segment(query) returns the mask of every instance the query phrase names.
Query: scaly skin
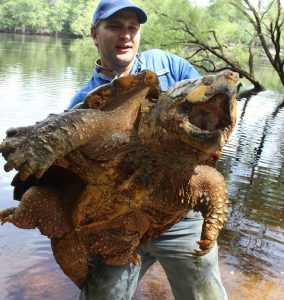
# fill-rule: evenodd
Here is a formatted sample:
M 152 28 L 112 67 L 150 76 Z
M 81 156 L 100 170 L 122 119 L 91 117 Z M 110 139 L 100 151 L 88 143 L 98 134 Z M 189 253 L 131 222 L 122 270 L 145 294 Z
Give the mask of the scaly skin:
M 203 212 L 204 222 L 199 247 L 195 251 L 195 255 L 205 255 L 212 248 L 226 219 L 228 197 L 225 179 L 210 164 L 218 157 L 235 124 L 235 100 L 234 93 L 238 79 L 233 72 L 227 71 L 197 80 L 185 80 L 175 85 L 164 95 L 157 97 L 160 93 L 155 74 L 150 71 L 145 71 L 140 74 L 115 80 L 109 85 L 103 86 L 89 94 L 83 104 L 72 110 L 56 115 L 52 115 L 33 126 L 10 129 L 7 133 L 7 137 L 0 145 L 0 150 L 7 161 L 5 168 L 6 172 L 14 168 L 19 171 L 13 181 L 15 188 L 15 197 L 21 200 L 19 207 L 0 211 L 0 219 L 3 223 L 10 222 L 21 228 L 38 228 L 42 233 L 50 238 L 54 256 L 61 268 L 79 287 L 83 286 L 87 278 L 87 257 L 92 253 L 99 255 L 105 263 L 115 265 L 132 262 L 139 263 L 139 258 L 135 252 L 140 243 L 157 237 L 185 216 L 190 209 Z M 72 263 L 69 258 L 72 252 Z
M 27 128 L 12 128 L 7 131 L 7 139 L 2 142 L 0 146 L 0 151 L 7 162 L 3 168 L 8 172 L 14 168 L 20 172 L 20 179 L 23 181 L 33 174 L 39 179 L 48 168 L 53 164 L 57 157 L 62 156 L 88 141 L 93 136 L 93 132 L 104 123 L 104 119 L 100 111 L 86 110 L 73 110 L 57 115 L 51 115 L 45 120 Z M 96 125 L 91 119 L 96 118 Z M 80 127 L 80 132 L 75 129 Z

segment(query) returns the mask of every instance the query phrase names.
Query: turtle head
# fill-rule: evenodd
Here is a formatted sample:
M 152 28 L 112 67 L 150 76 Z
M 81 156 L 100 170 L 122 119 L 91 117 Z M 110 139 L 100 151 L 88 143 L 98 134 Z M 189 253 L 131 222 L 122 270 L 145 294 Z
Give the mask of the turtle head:
M 170 148 L 176 153 L 188 153 L 188 147 L 197 153 L 202 153 L 209 158 L 210 157 L 218 158 L 224 145 L 227 141 L 234 127 L 236 120 L 236 100 L 235 96 L 238 77 L 233 71 L 226 70 L 214 75 L 208 75 L 196 80 L 184 80 L 172 86 L 160 99 L 156 106 L 156 114 L 159 116 L 156 125 L 159 129 L 157 136 L 159 137 L 159 144 L 169 152 Z M 153 120 L 150 115 L 149 120 Z

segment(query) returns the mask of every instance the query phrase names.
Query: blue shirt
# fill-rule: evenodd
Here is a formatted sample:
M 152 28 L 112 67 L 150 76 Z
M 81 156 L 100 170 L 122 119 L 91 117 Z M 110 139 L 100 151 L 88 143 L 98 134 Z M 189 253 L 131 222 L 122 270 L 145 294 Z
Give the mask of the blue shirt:
M 200 76 L 195 68 L 185 59 L 171 53 L 167 52 L 157 49 L 153 49 L 140 53 L 135 60 L 134 65 L 131 71 L 131 75 L 137 73 L 145 69 L 149 69 L 156 73 L 160 82 L 161 89 L 164 92 L 175 83 L 180 81 L 184 79 L 192 79 L 199 78 Z M 71 100 L 70 104 L 68 106 L 69 109 L 76 105 L 84 100 L 87 94 L 95 88 L 108 83 L 113 79 L 104 76 L 96 67 L 91 78 L 81 90 L 79 90 Z
M 193 79 L 200 78 L 200 76 L 196 69 L 185 59 L 171 53 L 157 49 L 153 49 L 140 53 L 136 58 L 130 74 L 134 74 L 146 69 L 151 70 L 157 74 L 162 91 L 164 92 L 175 83 L 185 79 Z M 78 91 L 72 99 L 68 107 L 71 108 L 84 100 L 87 94 L 95 88 L 108 83 L 113 79 L 104 76 L 96 67 L 91 78 L 82 89 Z M 190 234 L 196 230 L 195 226 L 200 226 L 200 222 L 202 218 L 201 214 L 190 211 L 187 217 L 180 222 L 172 226 L 164 235 L 179 235 Z M 193 223 L 189 221 L 198 221 Z

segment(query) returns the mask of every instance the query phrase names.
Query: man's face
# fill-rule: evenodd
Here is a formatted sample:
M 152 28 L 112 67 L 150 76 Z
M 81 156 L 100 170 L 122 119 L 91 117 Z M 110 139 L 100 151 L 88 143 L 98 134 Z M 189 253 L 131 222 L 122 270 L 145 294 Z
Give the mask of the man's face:
M 140 40 L 140 26 L 136 14 L 131 10 L 126 9 L 119 11 L 109 18 L 105 20 L 100 20 L 98 26 L 91 31 L 96 46 L 97 44 L 102 66 L 115 70 L 118 68 L 132 66 L 132 64 L 138 51 Z

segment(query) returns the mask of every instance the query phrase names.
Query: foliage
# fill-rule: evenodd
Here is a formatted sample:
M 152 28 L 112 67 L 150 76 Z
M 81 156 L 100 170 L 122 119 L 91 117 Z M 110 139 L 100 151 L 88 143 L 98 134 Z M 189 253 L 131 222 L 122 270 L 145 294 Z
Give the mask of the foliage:
M 70 8 L 70 7 L 66 1 L 62 0 L 57 0 L 59 1 L 49 1 L 49 12 L 47 18 L 48 29 L 52 32 L 59 32 L 63 30 L 65 23 L 66 25 L 66 20 L 68 19 L 68 15 Z
M 95 9 L 99 1 L 97 0 L 95 1 L 85 1 L 85 6 L 83 12 L 79 9 L 77 11 L 76 17 L 70 26 L 72 32 L 77 35 L 82 36 L 88 36 L 90 28 L 92 16 Z
M 283 46 L 283 37 L 280 30 L 283 29 L 283 10 L 279 0 L 261 1 L 257 0 L 259 10 L 257 17 L 249 0 L 233 0 L 229 1 L 217 0 L 211 0 L 210 5 L 204 8 L 198 8 L 189 4 L 188 1 L 180 0 L 178 7 L 173 0 L 166 0 L 161 3 L 157 0 L 152 0 L 151 3 L 147 2 L 147 6 L 151 12 L 152 21 L 149 22 L 147 30 L 145 30 L 148 39 L 146 44 L 153 45 L 159 44 L 164 48 L 171 50 L 187 58 L 197 67 L 207 72 L 215 72 L 227 68 L 231 69 L 239 73 L 242 77 L 246 78 L 259 90 L 264 88 L 255 75 L 255 66 L 265 55 L 270 63 L 279 75 L 279 76 L 284 87 L 283 68 L 284 61 L 282 52 Z M 273 50 L 277 53 L 273 56 Z M 271 52 L 269 47 L 274 48 Z M 258 22 L 260 28 L 257 27 Z M 147 1 L 140 1 L 143 3 Z
M 85 35 L 87 30 L 82 28 L 89 28 L 92 13 L 98 1 L 84 0 L 33 0 L 29 1 L 21 0 L 7 0 L 2 2 L 0 8 L 0 30 L 4 31 L 19 32 L 44 33 L 71 33 L 75 35 Z
M 31 31 L 41 31 L 42 28 L 46 27 L 47 23 L 48 6 L 46 1 L 38 0 L 29 1 L 21 0 L 13 1 L 6 1 L 1 5 L 0 16 L 0 28 L 7 29 L 11 29 L 15 31 L 19 30 L 25 32 L 26 30 Z
M 254 68 L 256 63 L 265 56 L 276 71 L 284 87 L 283 53 L 284 35 L 280 33 L 284 30 L 284 15 L 281 0 L 256 1 L 248 0 L 211 0 L 208 7 L 198 7 L 191 5 L 188 0 L 133 0 L 147 12 L 148 21 L 142 28 L 143 33 L 141 44 L 141 49 L 156 48 L 162 48 L 187 58 L 200 70 L 207 72 L 214 72 L 227 68 L 237 71 L 251 82 L 258 88 L 262 87 L 255 75 Z M 89 36 L 89 31 L 92 15 L 99 0 L 32 0 L 28 1 L 20 0 L 2 0 L 0 7 L 0 31 L 43 33 L 55 34 L 62 33 L 82 37 Z M 254 7 L 251 2 L 259 4 Z
M 284 11 L 280 0 L 273 0 L 264 2 L 259 0 L 255 3 L 250 0 L 238 0 L 236 1 L 230 1 L 231 5 L 237 8 L 242 14 L 248 23 L 252 28 L 265 55 L 270 63 L 277 73 L 283 86 L 284 86 L 284 60 L 282 50 L 283 52 L 283 45 L 284 41 L 282 33 L 282 29 L 284 28 Z

